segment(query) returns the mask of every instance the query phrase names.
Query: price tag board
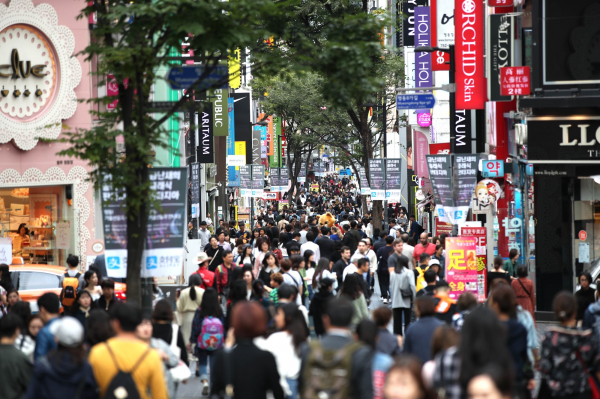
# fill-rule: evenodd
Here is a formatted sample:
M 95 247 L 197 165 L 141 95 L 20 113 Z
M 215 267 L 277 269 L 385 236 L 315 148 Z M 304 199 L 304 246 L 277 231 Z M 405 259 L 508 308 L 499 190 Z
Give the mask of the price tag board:
M 525 95 L 530 95 L 531 90 L 530 67 L 500 67 L 500 90 L 502 96 Z
M 482 160 L 482 173 L 483 177 L 488 178 L 496 178 L 504 176 L 504 160 Z

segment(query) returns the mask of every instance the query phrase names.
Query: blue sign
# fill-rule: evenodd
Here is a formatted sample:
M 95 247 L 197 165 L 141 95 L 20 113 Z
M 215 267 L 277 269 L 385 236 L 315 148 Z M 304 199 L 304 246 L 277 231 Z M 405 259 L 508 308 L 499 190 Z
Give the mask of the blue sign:
M 106 260 L 108 269 L 120 269 L 120 258 L 118 257 L 108 257 Z
M 176 90 L 184 90 L 188 89 L 202 76 L 205 71 L 205 67 L 201 65 L 186 65 L 184 66 L 174 66 L 170 68 L 166 77 L 168 83 L 171 89 Z M 228 66 L 218 65 L 208 74 L 197 85 L 193 87 L 196 90 L 204 90 L 210 88 L 223 89 L 228 87 L 228 79 L 229 73 Z M 214 86 L 221 82 L 225 82 L 215 87 Z
M 533 176 L 533 164 L 527 164 L 526 167 L 526 175 L 529 176 Z
M 158 260 L 156 256 L 148 256 L 146 260 L 146 269 L 148 270 L 157 269 L 158 267 Z
M 434 107 L 435 103 L 435 98 L 433 94 L 411 94 L 407 95 L 397 95 L 397 109 L 399 110 L 404 109 L 408 110 L 425 109 L 430 109 Z
M 504 176 L 504 160 L 482 160 L 482 176 L 485 178 L 496 178 Z
M 350 168 L 346 168 L 348 169 L 342 169 L 339 171 L 339 175 L 342 176 L 352 176 L 352 172 Z

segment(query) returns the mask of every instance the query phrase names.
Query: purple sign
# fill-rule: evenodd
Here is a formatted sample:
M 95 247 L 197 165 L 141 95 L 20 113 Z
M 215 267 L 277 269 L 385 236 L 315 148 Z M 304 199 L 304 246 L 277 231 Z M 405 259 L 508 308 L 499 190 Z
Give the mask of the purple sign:
M 415 42 L 415 47 L 424 46 L 431 46 L 430 36 L 431 38 L 430 7 L 415 7 L 414 12 Z M 415 88 L 424 87 L 433 87 L 431 57 L 431 53 L 425 52 L 415 52 Z
M 427 127 L 431 126 L 432 118 L 431 119 L 431 114 L 427 112 L 428 113 L 418 113 L 417 116 L 417 122 L 419 126 L 423 127 Z
M 429 178 L 429 174 L 428 169 L 426 156 L 429 155 L 429 142 L 425 133 L 415 129 L 413 132 L 413 168 L 415 175 L 421 178 Z

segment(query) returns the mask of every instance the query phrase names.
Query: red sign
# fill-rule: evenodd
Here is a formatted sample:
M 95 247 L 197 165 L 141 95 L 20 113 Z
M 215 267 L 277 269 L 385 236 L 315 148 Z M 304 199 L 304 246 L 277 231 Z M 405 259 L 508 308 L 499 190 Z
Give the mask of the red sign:
M 438 217 L 436 217 L 435 220 L 435 236 L 439 236 L 444 233 L 450 235 L 452 231 L 453 227 L 453 225 L 449 223 L 441 221 L 440 221 Z
M 438 144 L 429 144 L 429 152 L 431 155 L 444 154 L 450 154 L 450 143 L 440 143 Z
M 488 6 L 493 7 L 506 7 L 513 6 L 513 0 L 488 0 Z
M 455 0 L 455 54 L 456 76 L 456 110 L 484 109 L 487 98 L 487 89 L 484 74 L 484 19 L 484 4 L 482 0 Z
M 433 71 L 449 71 L 449 53 L 440 51 L 436 51 L 431 53 L 431 62 Z M 431 28 L 431 46 L 438 47 L 439 45 L 437 37 L 437 22 L 438 18 L 444 18 L 444 15 L 438 16 L 437 4 L 437 0 L 430 0 L 431 25 L 430 30 Z M 448 21 L 447 23 L 452 23 L 452 21 Z
M 473 237 L 449 237 L 445 239 L 446 247 L 445 263 L 446 273 L 446 280 L 450 286 L 451 291 L 449 297 L 455 300 L 464 292 L 471 292 L 478 297 L 478 284 L 477 261 L 476 255 L 477 249 L 477 240 Z
M 500 67 L 500 90 L 502 96 L 523 95 L 530 95 L 531 90 L 530 67 Z
M 461 236 L 469 236 L 476 239 L 477 270 L 477 297 L 480 302 L 484 302 L 486 298 L 487 288 L 486 274 L 487 268 L 487 236 L 485 227 L 461 227 Z
M 579 238 L 581 241 L 585 241 L 587 238 L 587 232 L 583 230 L 579 231 Z

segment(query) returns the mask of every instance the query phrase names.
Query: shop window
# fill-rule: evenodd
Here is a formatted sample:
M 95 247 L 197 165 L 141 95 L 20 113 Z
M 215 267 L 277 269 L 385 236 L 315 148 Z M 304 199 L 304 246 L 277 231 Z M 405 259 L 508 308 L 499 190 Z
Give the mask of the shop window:
M 17 290 L 30 290 L 53 289 L 60 288 L 60 279 L 57 275 L 48 273 L 38 272 L 20 272 L 19 277 Z

